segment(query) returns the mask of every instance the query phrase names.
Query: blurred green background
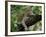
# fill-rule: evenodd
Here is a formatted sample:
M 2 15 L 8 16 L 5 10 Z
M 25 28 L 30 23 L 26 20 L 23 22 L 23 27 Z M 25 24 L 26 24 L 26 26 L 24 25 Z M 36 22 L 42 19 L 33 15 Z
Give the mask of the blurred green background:
M 20 27 L 21 29 L 21 24 L 20 24 L 24 15 L 29 7 L 31 7 L 33 13 L 38 15 L 42 15 L 42 7 L 40 6 L 33 6 L 21 5 L 11 5 L 11 32 L 14 32 L 19 31 Z M 32 25 L 32 29 L 30 25 L 29 30 L 29 31 L 33 31 L 42 30 L 42 21 L 37 22 L 36 25 L 35 23 L 33 27 Z

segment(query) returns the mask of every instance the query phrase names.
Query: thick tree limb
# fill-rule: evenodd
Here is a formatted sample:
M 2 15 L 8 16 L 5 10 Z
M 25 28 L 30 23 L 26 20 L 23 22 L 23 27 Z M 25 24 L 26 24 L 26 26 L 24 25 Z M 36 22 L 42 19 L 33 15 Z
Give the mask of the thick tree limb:
M 40 15 L 32 15 L 28 18 L 29 19 L 25 21 L 26 26 L 28 27 L 33 25 L 42 19 L 42 16 Z M 22 28 L 18 30 L 20 31 L 25 31 L 24 27 L 21 23 L 21 27 L 19 28 Z
M 42 16 L 40 15 L 34 15 L 30 16 L 30 18 L 27 18 L 29 19 L 25 21 L 25 24 L 28 26 L 26 27 L 31 26 L 41 20 Z

